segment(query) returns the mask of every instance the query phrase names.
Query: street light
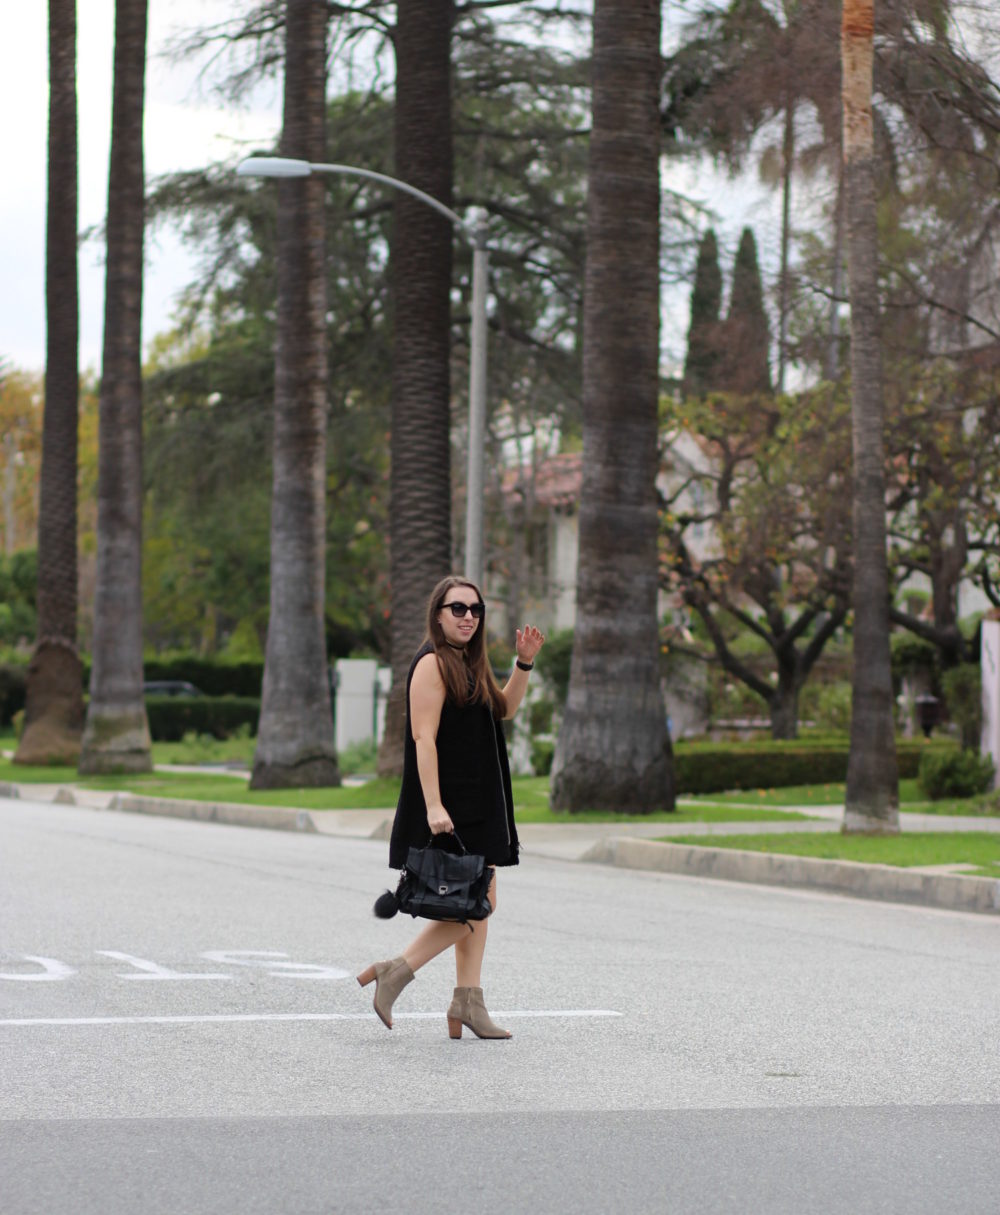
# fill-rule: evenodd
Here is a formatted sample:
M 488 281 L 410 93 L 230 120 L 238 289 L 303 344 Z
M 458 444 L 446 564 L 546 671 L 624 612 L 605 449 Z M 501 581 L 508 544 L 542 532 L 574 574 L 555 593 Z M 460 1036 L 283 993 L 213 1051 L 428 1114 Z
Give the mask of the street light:
M 255 157 L 240 162 L 236 173 L 242 177 L 298 178 L 323 173 L 364 177 L 409 194 L 444 215 L 469 243 L 473 254 L 471 329 L 470 342 L 468 464 L 467 468 L 466 555 L 466 575 L 481 587 L 483 574 L 483 515 L 487 348 L 486 344 L 488 255 L 485 220 L 480 214 L 472 226 L 444 204 L 423 191 L 388 175 L 347 165 L 315 163 L 291 158 Z

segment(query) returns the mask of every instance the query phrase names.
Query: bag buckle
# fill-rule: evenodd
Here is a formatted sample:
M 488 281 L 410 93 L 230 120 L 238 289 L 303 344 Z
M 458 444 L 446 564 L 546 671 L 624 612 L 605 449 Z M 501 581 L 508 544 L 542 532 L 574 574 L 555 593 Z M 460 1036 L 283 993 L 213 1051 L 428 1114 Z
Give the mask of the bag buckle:
M 447 885 L 439 885 L 438 890 L 439 895 L 443 896 L 447 894 L 448 889 Z

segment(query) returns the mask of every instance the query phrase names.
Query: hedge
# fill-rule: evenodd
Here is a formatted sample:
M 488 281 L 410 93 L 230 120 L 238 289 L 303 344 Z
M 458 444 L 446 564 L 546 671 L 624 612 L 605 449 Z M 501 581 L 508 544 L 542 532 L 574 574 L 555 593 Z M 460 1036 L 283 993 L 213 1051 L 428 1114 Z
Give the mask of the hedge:
M 144 661 L 144 679 L 149 680 L 183 680 L 193 684 L 208 697 L 222 697 L 227 696 L 258 699 L 261 693 L 263 666 L 261 662 L 217 663 L 192 656 L 168 660 L 148 660 Z M 9 726 L 15 713 L 25 707 L 27 663 L 0 663 L 0 726 Z M 89 686 L 90 663 L 88 658 L 83 665 L 83 686 L 85 694 Z
M 251 733 L 255 734 L 260 711 L 260 700 L 253 697 L 193 697 L 149 696 L 145 701 L 151 736 L 154 741 L 180 741 L 186 733 L 209 734 L 219 738 L 227 737 L 243 724 L 250 725 Z
M 27 664 L 8 663 L 0 665 L 0 725 L 9 726 L 15 714 L 25 707 L 26 691 Z
M 849 748 L 846 744 L 811 745 L 799 742 L 779 743 L 761 740 L 755 743 L 738 745 L 678 744 L 673 752 L 677 793 L 708 793 L 736 789 L 754 789 L 844 782 L 846 778 Z M 954 743 L 901 740 L 896 742 L 899 778 L 912 778 L 917 776 L 921 756 L 931 750 L 940 751 L 954 749 Z
M 208 697 L 228 696 L 258 698 L 261 694 L 263 671 L 263 663 L 259 661 L 253 662 L 223 663 L 191 655 L 184 655 L 169 659 L 148 659 L 144 661 L 144 678 L 148 681 L 157 680 L 186 681 L 193 684 Z
M 994 774 L 994 765 L 991 758 L 970 750 L 947 751 L 928 751 L 921 758 L 918 778 L 921 789 L 932 801 L 944 798 L 968 798 L 984 793 L 990 788 Z

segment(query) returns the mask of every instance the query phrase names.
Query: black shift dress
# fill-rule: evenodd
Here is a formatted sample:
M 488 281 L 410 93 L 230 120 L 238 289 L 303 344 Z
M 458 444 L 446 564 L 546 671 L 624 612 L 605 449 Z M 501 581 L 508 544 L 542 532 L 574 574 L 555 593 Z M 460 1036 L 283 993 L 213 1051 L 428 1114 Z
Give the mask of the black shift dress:
M 501 722 L 496 720 L 488 706 L 478 702 L 460 706 L 447 699 L 442 710 L 436 741 L 441 799 L 466 850 L 484 856 L 489 865 L 506 866 L 517 865 L 519 845 L 514 820 L 508 755 Z M 404 868 L 409 847 L 426 847 L 430 837 L 426 814 L 426 805 L 418 774 L 416 748 L 411 726 L 409 690 L 418 660 L 435 649 L 427 642 L 415 656 L 407 677 L 407 710 L 402 783 L 390 840 L 389 866 L 397 869 Z

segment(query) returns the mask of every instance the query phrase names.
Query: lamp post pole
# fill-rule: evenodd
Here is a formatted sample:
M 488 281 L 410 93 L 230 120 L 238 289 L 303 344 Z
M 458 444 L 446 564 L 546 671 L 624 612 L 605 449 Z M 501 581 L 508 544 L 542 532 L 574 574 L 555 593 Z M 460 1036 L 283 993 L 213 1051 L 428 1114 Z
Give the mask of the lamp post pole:
M 243 177 L 307 177 L 316 172 L 364 177 L 409 194 L 430 206 L 448 219 L 472 247 L 473 258 L 469 380 L 469 416 L 465 556 L 466 576 L 481 587 L 484 567 L 483 544 L 484 459 L 486 420 L 487 319 L 488 250 L 485 223 L 481 215 L 477 217 L 475 227 L 469 224 L 447 206 L 423 191 L 388 175 L 348 165 L 316 163 L 289 158 L 255 157 L 240 162 L 236 173 Z

